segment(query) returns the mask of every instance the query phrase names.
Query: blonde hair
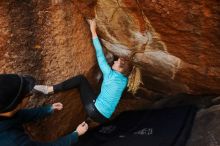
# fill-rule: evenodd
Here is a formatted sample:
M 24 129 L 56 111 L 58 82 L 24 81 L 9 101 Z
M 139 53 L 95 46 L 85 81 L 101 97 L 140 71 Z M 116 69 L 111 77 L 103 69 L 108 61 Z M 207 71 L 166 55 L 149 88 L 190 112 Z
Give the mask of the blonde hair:
M 128 88 L 128 92 L 131 92 L 133 95 L 136 94 L 136 93 L 139 88 L 141 84 L 143 84 L 142 80 L 141 73 L 140 69 L 138 67 L 134 66 L 128 78 L 128 82 L 127 86 Z
M 139 88 L 142 83 L 143 85 L 142 80 L 140 68 L 137 68 L 139 67 L 133 65 L 130 60 L 124 57 L 120 57 L 121 63 L 120 61 L 120 66 L 123 70 L 122 71 L 123 74 L 128 77 L 128 82 L 127 86 L 128 88 L 128 92 L 132 92 L 130 93 L 135 94 Z

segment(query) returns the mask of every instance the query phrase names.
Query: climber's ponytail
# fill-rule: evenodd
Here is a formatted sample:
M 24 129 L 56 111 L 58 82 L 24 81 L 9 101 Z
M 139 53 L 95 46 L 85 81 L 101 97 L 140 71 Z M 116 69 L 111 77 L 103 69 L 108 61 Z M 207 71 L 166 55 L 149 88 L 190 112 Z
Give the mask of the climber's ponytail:
M 135 66 L 133 66 L 131 62 L 126 58 L 122 58 L 121 56 L 120 61 L 120 66 L 122 69 L 122 73 L 126 76 L 128 77 L 128 83 L 127 88 L 128 86 L 128 91 L 132 93 L 133 94 L 135 94 L 139 88 L 141 83 L 142 83 L 141 72 L 139 68 Z
M 134 66 L 128 78 L 128 83 L 127 88 L 128 86 L 128 91 L 132 93 L 133 94 L 135 94 L 139 88 L 141 83 L 142 83 L 141 71 L 140 70 L 138 67 Z

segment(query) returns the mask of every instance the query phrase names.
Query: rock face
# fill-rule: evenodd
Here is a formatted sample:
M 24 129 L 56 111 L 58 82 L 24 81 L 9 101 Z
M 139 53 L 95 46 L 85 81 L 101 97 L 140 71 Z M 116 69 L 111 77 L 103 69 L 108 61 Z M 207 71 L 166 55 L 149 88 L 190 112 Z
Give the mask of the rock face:
M 196 117 L 192 131 L 191 136 L 188 141 L 187 146 L 219 146 L 220 144 L 220 139 L 219 141 L 220 133 L 219 134 L 220 128 L 219 124 L 220 116 L 220 106 L 218 105 L 211 107 L 210 108 L 201 110 L 197 115 L 197 117 Z
M 118 108 L 118 112 L 125 110 L 148 107 L 152 105 L 162 97 L 184 93 L 197 95 L 210 94 L 220 94 L 220 51 L 220 28 L 219 24 L 220 12 L 220 3 L 216 0 L 207 1 L 155 0 L 64 0 L 59 0 L 56 4 L 52 1 L 28 0 L 0 0 L 0 67 L 0 73 L 11 73 L 30 74 L 36 77 L 39 84 L 54 84 L 75 75 L 80 74 L 86 75 L 95 88 L 98 84 L 97 76 L 98 72 L 94 50 L 91 43 L 91 38 L 88 26 L 84 18 L 96 18 L 98 26 L 98 32 L 103 44 L 107 51 L 115 56 L 129 56 L 135 65 L 141 67 L 144 84 L 135 97 L 145 97 L 143 98 L 131 98 L 131 94 L 125 94 L 127 98 L 123 99 Z M 43 140 L 52 140 L 73 130 L 79 122 L 85 119 L 85 114 L 77 90 L 74 90 L 46 97 L 41 95 L 34 95 L 27 102 L 29 107 L 61 101 L 64 105 L 64 110 L 38 123 L 28 126 L 28 129 L 33 138 Z
M 77 74 L 86 74 L 92 71 L 95 64 L 95 56 L 90 39 L 90 33 L 86 23 L 76 7 L 71 1 L 60 4 L 53 5 L 50 1 L 9 0 L 11 1 L 6 0 L 0 2 L 0 53 L 1 58 L 0 63 L 1 68 L 0 73 L 8 73 L 31 74 L 36 78 L 39 84 L 54 84 Z M 28 106 L 34 106 L 43 104 L 52 103 L 60 101 L 64 104 L 64 108 L 63 112 L 55 114 L 50 118 L 39 124 L 31 126 L 30 130 L 33 137 L 43 140 L 50 140 L 73 130 L 85 117 L 84 111 L 77 90 L 48 97 L 37 95 L 31 98 Z
M 133 62 L 142 67 L 145 88 L 157 92 L 164 94 L 188 93 L 193 94 L 205 94 L 220 93 L 220 74 L 220 60 L 218 59 L 220 54 L 220 40 L 219 42 L 220 34 L 219 20 L 220 16 L 220 4 L 215 0 L 207 2 L 199 1 L 190 1 L 190 2 L 167 0 L 169 1 L 147 0 L 97 0 L 96 11 L 96 18 L 98 21 L 99 30 L 104 44 L 107 49 L 116 55 L 121 56 L 127 56 L 132 55 Z

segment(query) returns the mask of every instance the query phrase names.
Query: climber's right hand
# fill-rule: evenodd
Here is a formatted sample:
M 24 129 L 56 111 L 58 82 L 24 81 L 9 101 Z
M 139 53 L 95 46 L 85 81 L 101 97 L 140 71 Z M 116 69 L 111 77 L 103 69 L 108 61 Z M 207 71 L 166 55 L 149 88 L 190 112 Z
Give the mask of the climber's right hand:
M 96 35 L 96 23 L 95 19 L 91 19 L 87 20 L 90 26 L 90 30 L 93 36 Z

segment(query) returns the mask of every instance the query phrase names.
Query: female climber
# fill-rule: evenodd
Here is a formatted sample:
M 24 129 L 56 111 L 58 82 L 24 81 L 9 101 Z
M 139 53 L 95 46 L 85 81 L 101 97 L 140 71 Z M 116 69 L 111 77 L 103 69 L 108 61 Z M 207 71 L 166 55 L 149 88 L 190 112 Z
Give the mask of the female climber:
M 103 75 L 103 79 L 100 92 L 97 96 L 95 93 L 87 79 L 83 75 L 79 75 L 68 79 L 60 83 L 53 86 L 39 85 L 35 85 L 34 89 L 44 94 L 49 94 L 67 90 L 75 88 L 79 88 L 81 99 L 87 114 L 90 118 L 96 122 L 101 123 L 108 121 L 108 120 L 114 112 L 117 105 L 118 104 L 124 90 L 128 85 L 128 90 L 135 94 L 138 88 L 140 83 L 141 83 L 140 70 L 131 64 L 127 59 L 119 57 L 118 61 L 114 61 L 114 64 L 110 67 L 104 55 L 103 50 L 98 38 L 96 31 L 96 24 L 95 20 L 87 20 L 90 26 L 90 30 L 92 35 L 92 39 L 95 50 L 98 63 Z

